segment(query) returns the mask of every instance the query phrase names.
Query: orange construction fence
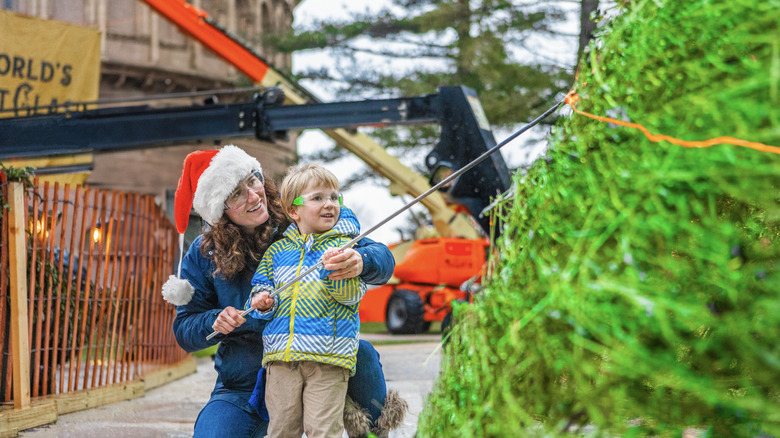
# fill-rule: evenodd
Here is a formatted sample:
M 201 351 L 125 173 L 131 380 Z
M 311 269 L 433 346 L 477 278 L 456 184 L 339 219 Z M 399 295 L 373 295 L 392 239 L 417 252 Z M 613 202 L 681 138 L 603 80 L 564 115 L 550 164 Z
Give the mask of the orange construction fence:
M 152 196 L 94 189 L 87 187 L 34 182 L 34 188 L 26 188 L 17 182 L 6 182 L 6 175 L 0 174 L 4 206 L 0 220 L 0 343 L 0 403 L 24 410 L 37 400 L 143 380 L 147 374 L 189 359 L 189 355 L 177 346 L 171 328 L 176 309 L 163 301 L 160 292 L 162 284 L 173 271 L 177 233 Z

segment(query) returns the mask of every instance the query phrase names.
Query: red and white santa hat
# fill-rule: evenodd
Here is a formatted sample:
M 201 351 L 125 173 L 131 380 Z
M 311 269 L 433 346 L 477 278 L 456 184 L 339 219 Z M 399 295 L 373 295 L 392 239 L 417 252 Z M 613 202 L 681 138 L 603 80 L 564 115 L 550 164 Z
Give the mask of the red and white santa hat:
M 187 228 L 191 209 L 194 209 L 208 224 L 214 224 L 222 217 L 227 199 L 241 181 L 256 171 L 263 172 L 259 161 L 234 145 L 227 145 L 218 150 L 196 151 L 189 154 L 184 161 L 183 171 L 176 190 L 174 205 L 174 216 L 176 228 L 179 233 L 180 257 L 178 274 L 170 276 L 162 288 L 162 293 L 165 300 L 175 305 L 186 305 L 191 299 L 194 289 L 187 280 L 181 279 L 181 260 L 183 250 L 184 234 Z

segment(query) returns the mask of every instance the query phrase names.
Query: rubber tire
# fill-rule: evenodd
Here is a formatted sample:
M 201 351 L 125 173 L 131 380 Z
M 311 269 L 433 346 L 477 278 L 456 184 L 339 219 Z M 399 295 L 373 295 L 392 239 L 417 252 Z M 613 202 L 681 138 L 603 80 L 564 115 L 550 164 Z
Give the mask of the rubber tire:
M 425 323 L 424 316 L 425 312 L 423 302 L 419 294 L 414 291 L 400 289 L 394 291 L 388 299 L 385 317 L 386 327 L 391 334 L 416 334 L 421 332 Z

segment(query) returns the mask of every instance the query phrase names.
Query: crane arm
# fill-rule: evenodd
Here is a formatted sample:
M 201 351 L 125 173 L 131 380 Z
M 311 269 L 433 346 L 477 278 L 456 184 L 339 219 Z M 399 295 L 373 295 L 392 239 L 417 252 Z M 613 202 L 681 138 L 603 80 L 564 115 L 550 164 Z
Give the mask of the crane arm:
M 206 12 L 189 4 L 183 0 L 140 0 L 191 37 L 225 60 L 253 81 L 263 86 L 274 86 L 283 89 L 286 104 L 302 104 L 312 101 L 312 94 L 299 85 L 287 79 L 253 51 L 209 19 Z M 336 141 L 337 145 L 346 149 L 364 161 L 376 172 L 389 180 L 395 194 L 404 193 L 416 197 L 428 190 L 430 186 L 424 178 L 401 163 L 366 135 L 340 129 L 323 131 Z M 443 236 L 454 236 L 470 238 L 479 238 L 479 233 L 466 218 L 456 214 L 452 208 L 448 207 L 442 195 L 434 192 L 424 204 L 431 214 L 437 231 Z
M 492 148 L 496 143 L 485 121 L 481 123 L 477 103 L 466 103 L 476 97 L 473 90 L 463 87 L 442 87 L 438 94 L 404 98 L 295 105 L 279 105 L 284 98 L 279 89 L 270 88 L 250 102 L 161 108 L 151 108 L 147 106 L 117 107 L 0 119 L 0 158 L 156 147 L 162 145 L 251 136 L 268 141 L 285 137 L 288 130 L 321 128 L 339 144 L 357 145 L 353 151 L 360 159 L 390 179 L 393 194 L 428 192 L 430 184 L 419 174 L 410 170 L 364 134 L 350 132 L 347 128 L 371 125 L 403 125 L 439 123 L 442 131 L 440 141 L 425 160 L 434 175 L 442 165 L 452 171 L 462 168 L 475 158 Z M 489 228 L 486 219 L 479 215 L 491 197 L 508 189 L 510 184 L 509 173 L 500 154 L 495 155 L 458 178 L 446 191 L 452 201 L 465 206 L 485 231 Z M 478 238 L 477 230 L 465 216 L 451 214 L 444 216 L 432 215 L 437 230 L 453 230 L 451 236 Z M 452 212 L 440 193 L 423 199 L 423 205 L 432 212 Z

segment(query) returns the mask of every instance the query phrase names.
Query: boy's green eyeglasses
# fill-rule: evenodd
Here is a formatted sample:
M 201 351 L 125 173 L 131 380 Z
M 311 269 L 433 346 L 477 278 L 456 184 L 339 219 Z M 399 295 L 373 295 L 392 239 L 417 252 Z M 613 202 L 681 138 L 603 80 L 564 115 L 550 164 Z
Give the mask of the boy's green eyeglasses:
M 292 203 L 294 205 L 305 205 L 315 207 L 321 207 L 329 201 L 338 206 L 343 205 L 343 195 L 338 192 L 333 192 L 329 194 L 323 193 L 313 193 L 302 195 L 294 199 Z

